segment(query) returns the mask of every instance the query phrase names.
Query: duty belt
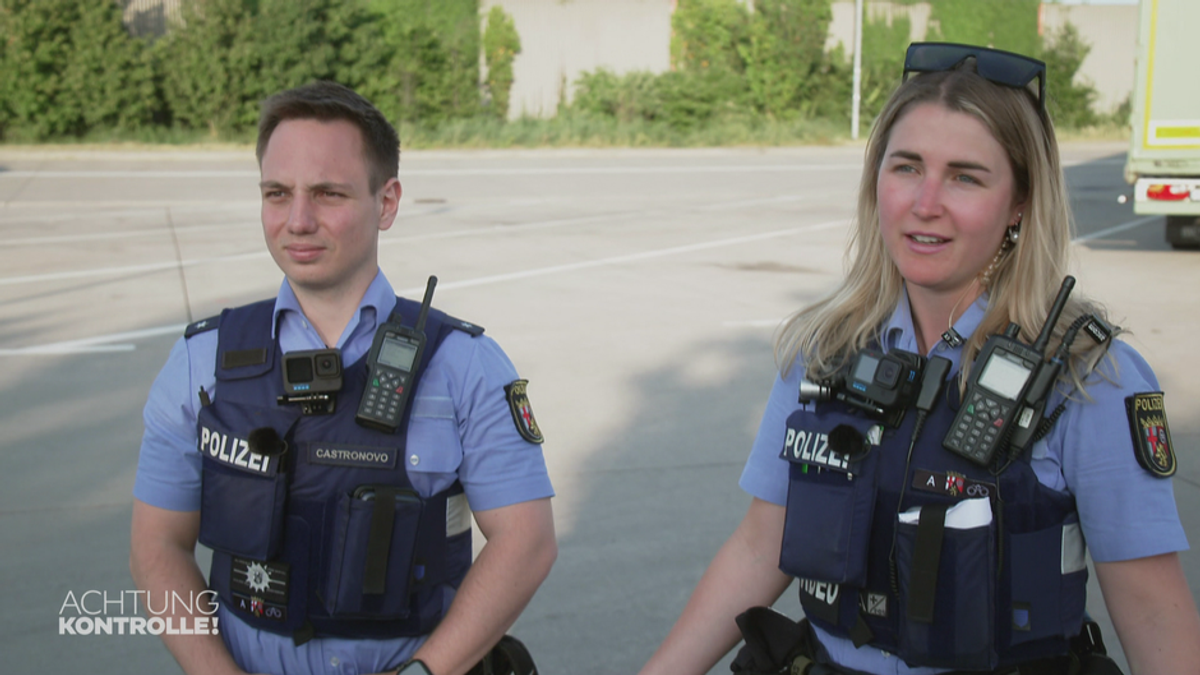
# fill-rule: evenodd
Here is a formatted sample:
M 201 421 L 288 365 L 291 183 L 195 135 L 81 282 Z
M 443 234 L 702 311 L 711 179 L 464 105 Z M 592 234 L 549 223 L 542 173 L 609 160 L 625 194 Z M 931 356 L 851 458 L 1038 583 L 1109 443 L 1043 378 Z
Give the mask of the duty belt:
M 735 619 L 745 641 L 730 667 L 734 675 L 873 675 L 865 672 L 826 663 L 807 618 L 797 623 L 768 607 L 753 607 Z M 1122 671 L 1107 654 L 1099 627 L 1095 622 L 1087 621 L 1079 635 L 1072 639 L 1069 654 L 1037 660 L 992 671 L 950 671 L 942 675 L 1122 675 Z

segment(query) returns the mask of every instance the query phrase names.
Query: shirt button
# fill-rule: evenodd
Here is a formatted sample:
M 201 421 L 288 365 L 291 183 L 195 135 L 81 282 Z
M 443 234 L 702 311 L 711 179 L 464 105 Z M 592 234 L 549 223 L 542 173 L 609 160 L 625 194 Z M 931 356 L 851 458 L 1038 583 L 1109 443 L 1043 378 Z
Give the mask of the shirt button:
M 339 665 L 341 660 L 337 657 L 335 656 L 330 659 L 330 665 L 334 667 L 340 666 Z
M 410 455 L 409 461 L 412 466 L 416 466 L 419 464 L 420 460 L 419 456 L 416 454 Z

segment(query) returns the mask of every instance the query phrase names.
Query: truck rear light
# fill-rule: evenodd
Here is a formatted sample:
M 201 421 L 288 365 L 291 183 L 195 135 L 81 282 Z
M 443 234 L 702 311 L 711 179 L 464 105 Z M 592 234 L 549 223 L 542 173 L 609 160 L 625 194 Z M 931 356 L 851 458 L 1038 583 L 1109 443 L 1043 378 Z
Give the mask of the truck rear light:
M 1189 199 L 1192 193 L 1192 189 L 1189 186 L 1181 184 L 1150 184 L 1147 189 L 1146 195 L 1149 200 L 1164 201 L 1183 201 Z

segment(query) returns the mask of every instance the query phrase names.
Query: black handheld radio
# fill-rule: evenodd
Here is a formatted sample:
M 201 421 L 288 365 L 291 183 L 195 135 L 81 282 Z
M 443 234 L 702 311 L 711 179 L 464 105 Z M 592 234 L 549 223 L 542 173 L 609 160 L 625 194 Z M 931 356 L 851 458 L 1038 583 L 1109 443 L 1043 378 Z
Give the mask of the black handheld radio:
M 390 320 L 378 327 L 367 360 L 367 383 L 359 404 L 356 420 L 360 425 L 390 433 L 396 432 L 403 417 L 416 372 L 420 366 L 426 342 L 424 328 L 437 280 L 435 276 L 430 276 L 414 329 Z
M 1038 337 L 1032 347 L 1017 340 L 1021 327 L 1011 322 L 1004 333 L 990 336 L 976 358 L 962 403 L 942 443 L 946 449 L 982 466 L 988 466 L 999 448 L 1007 441 L 1018 407 L 1025 399 L 1034 375 L 1042 368 L 1045 346 L 1075 283 L 1074 277 L 1066 276 Z

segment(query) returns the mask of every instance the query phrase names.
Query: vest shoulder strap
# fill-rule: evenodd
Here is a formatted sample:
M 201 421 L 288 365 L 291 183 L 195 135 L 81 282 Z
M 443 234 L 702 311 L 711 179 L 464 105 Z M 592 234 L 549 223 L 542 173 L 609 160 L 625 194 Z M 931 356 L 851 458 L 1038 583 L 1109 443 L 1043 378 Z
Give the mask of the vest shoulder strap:
M 426 331 L 440 341 L 440 337 L 436 334 L 445 329 L 455 329 L 466 333 L 473 337 L 477 337 L 483 334 L 485 330 L 482 326 L 454 317 L 439 310 L 431 308 L 427 316 L 427 327 L 432 319 L 439 324 L 438 331 Z M 413 325 L 420 309 L 420 303 L 397 296 L 393 316 L 398 314 L 402 317 L 404 325 Z
M 187 325 L 184 332 L 184 338 L 190 338 L 197 334 L 209 331 L 218 328 L 220 321 L 220 315 L 216 315 L 195 322 Z

